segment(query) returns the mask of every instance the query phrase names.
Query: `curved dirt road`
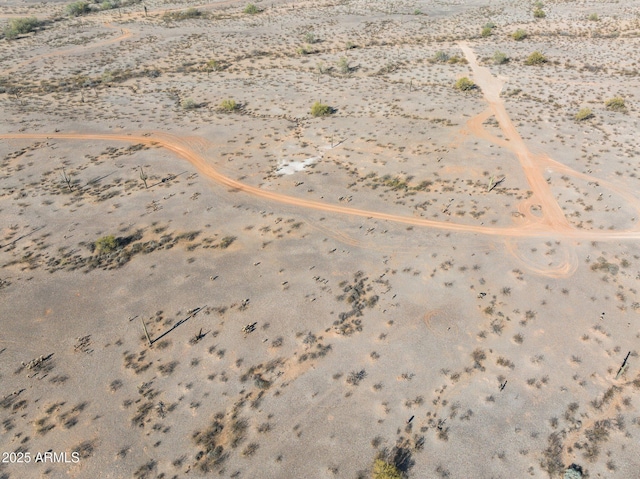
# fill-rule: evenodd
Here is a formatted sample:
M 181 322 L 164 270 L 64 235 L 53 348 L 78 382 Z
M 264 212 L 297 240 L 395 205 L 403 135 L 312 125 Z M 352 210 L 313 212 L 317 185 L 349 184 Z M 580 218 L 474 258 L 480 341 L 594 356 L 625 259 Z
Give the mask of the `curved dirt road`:
M 640 232 L 634 230 L 624 231 L 590 231 L 570 229 L 559 235 L 557 231 L 543 224 L 531 224 L 513 227 L 494 227 L 459 224 L 353 208 L 295 197 L 245 184 L 226 176 L 210 165 L 204 157 L 192 149 L 183 141 L 176 137 L 160 133 L 140 136 L 116 134 L 58 133 L 11 133 L 0 135 L 0 139 L 44 139 L 112 141 L 143 144 L 151 146 L 160 146 L 191 163 L 201 174 L 230 189 L 244 192 L 274 202 L 320 211 L 382 220 L 449 231 L 479 234 L 491 236 L 523 238 L 564 236 L 572 238 L 595 239 L 640 239 Z

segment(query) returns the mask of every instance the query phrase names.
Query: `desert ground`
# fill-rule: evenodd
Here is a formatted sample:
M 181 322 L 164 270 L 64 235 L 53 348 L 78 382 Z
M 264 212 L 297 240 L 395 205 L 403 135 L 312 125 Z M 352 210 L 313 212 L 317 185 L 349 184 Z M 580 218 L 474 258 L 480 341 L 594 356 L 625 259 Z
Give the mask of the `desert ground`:
M 0 3 L 0 294 L 0 478 L 479 478 L 637 478 L 640 464 L 640 189 L 640 1 L 316 0 L 199 3 L 151 0 L 79 4 L 8 0 Z M 20 32 L 17 21 L 34 17 L 33 28 Z M 315 102 L 325 107 L 317 117 L 311 113 Z

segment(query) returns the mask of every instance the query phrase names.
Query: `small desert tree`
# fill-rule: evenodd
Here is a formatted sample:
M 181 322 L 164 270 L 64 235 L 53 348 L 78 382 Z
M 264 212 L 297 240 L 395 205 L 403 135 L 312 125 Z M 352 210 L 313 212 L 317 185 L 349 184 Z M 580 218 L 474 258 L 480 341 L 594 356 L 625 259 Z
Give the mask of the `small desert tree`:
M 7 39 L 14 39 L 21 35 L 27 34 L 35 30 L 40 24 L 37 18 L 33 17 L 28 17 L 22 18 L 11 19 L 7 26 L 4 30 L 4 34 Z

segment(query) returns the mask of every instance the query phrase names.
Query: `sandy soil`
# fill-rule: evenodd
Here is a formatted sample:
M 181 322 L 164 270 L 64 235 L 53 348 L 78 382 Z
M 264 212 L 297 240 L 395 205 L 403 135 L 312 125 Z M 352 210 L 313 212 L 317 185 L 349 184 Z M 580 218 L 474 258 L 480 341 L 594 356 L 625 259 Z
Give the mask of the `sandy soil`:
M 640 49 L 640 2 L 547 2 L 536 19 L 530 2 L 318 1 L 256 3 L 259 13 L 244 13 L 246 4 L 234 1 L 203 4 L 151 1 L 68 17 L 63 2 L 4 2 L 0 8 L 0 29 L 16 18 L 34 16 L 43 22 L 35 32 L 0 41 L 0 216 L 0 478 L 85 477 L 123 478 L 242 477 L 366 478 L 377 457 L 395 463 L 407 478 L 560 478 L 570 466 L 586 477 L 636 477 L 640 432 L 639 310 L 640 226 L 637 53 Z M 334 108 L 329 116 L 313 117 L 309 111 L 316 100 Z M 548 57 L 542 65 L 527 65 L 527 57 L 536 50 Z M 467 92 L 453 87 L 465 76 L 477 85 Z M 574 115 L 587 106 L 593 116 L 579 122 Z M 624 107 L 607 106 L 607 99 L 623 97 Z M 229 98 L 239 106 L 231 112 L 220 107 Z M 520 42 L 511 36 L 519 28 L 528 33 Z M 495 51 L 503 52 L 509 61 L 495 62 Z

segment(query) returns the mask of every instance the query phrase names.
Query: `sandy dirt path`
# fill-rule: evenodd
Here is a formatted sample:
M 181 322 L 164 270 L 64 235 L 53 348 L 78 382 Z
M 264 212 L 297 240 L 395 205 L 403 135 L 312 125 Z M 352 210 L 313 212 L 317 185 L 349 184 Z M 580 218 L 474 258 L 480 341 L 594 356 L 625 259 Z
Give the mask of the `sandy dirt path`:
M 465 42 L 459 44 L 473 72 L 474 79 L 480 88 L 505 136 L 509 141 L 510 150 L 514 152 L 519 160 L 537 204 L 542 207 L 542 220 L 551 230 L 562 232 L 572 229 L 562 210 L 544 177 L 540 162 L 530 151 L 510 119 L 500 95 L 503 88 L 502 80 L 492 75 L 488 69 L 480 66 L 474 52 Z
M 201 174 L 230 189 L 243 192 L 267 200 L 277 202 L 299 208 L 305 208 L 325 212 L 387 221 L 448 231 L 477 234 L 500 237 L 529 238 L 536 237 L 549 238 L 566 237 L 580 239 L 616 240 L 629 239 L 640 239 L 640 232 L 635 230 L 605 231 L 595 231 L 568 229 L 559 235 L 557 230 L 542 224 L 529 224 L 511 227 L 494 227 L 459 224 L 353 208 L 327 203 L 299 198 L 245 184 L 226 176 L 217 170 L 201 155 L 190 148 L 187 141 L 163 133 L 147 134 L 143 136 L 116 134 L 60 133 L 10 133 L 0 135 L 0 139 L 28 139 L 91 140 L 124 142 L 165 148 L 191 163 Z

